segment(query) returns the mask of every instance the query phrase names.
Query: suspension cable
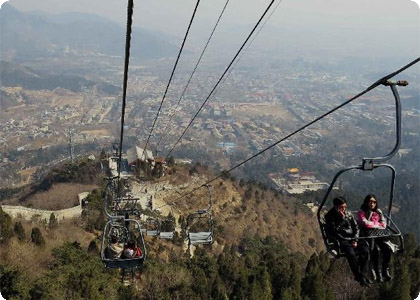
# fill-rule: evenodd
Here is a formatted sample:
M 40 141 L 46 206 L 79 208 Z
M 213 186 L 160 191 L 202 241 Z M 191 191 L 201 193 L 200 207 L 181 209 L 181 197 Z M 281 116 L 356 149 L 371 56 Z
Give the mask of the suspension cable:
M 121 172 L 122 150 L 123 141 L 124 127 L 125 118 L 126 98 L 127 89 L 128 75 L 128 71 L 130 55 L 131 34 L 132 30 L 132 21 L 133 9 L 134 5 L 133 0 L 128 0 L 127 13 L 127 23 L 126 34 L 125 57 L 124 71 L 123 80 L 123 89 L 122 104 L 121 123 L 120 136 L 119 151 L 119 155 L 117 168 L 118 172 L 118 180 L 120 180 Z M 119 184 L 118 185 L 118 192 L 120 191 Z
M 229 76 L 239 63 L 244 56 L 245 54 L 261 32 L 262 30 L 271 18 L 272 16 L 278 8 L 280 4 L 281 4 L 283 0 L 280 0 L 270 14 L 266 19 L 252 39 L 248 44 L 241 54 L 240 56 L 235 62 L 219 86 L 215 93 L 219 92 L 221 86 L 223 86 Z
M 352 102 L 361 96 L 365 94 L 378 86 L 386 83 L 386 81 L 397 75 L 420 61 L 420 57 L 394 72 L 389 74 L 378 80 L 366 89 L 355 96 L 332 109 L 318 117 L 291 133 L 262 150 L 243 161 L 230 168 L 231 169 L 221 172 L 221 173 L 198 187 L 174 200 L 173 203 L 191 194 L 213 182 L 221 177 L 225 174 L 230 172 L 246 163 L 251 160 L 267 151 L 280 143 L 288 139 L 303 130 L 324 118 L 341 108 Z
M 185 35 L 180 49 L 169 80 L 167 85 L 159 107 L 156 116 L 154 120 L 143 151 L 142 156 L 142 158 L 144 154 L 148 145 L 149 141 L 154 129 L 155 125 L 160 113 L 164 101 L 170 85 L 174 74 L 178 63 L 182 52 L 189 32 L 195 16 L 200 0 L 197 0 L 196 6 L 195 7 L 191 18 Z
M 168 153 L 166 157 L 167 160 L 168 158 L 174 149 L 178 144 L 181 140 L 196 118 L 201 111 L 204 106 L 212 95 L 234 62 L 241 52 L 246 44 L 269 10 L 273 4 L 275 0 L 272 0 L 250 33 L 235 55 L 234 57 L 219 79 L 216 84 L 211 91 L 202 104 L 199 109 L 191 120 L 188 125 L 184 130 L 183 132 L 174 145 Z
M 189 78 L 177 103 L 173 112 L 170 116 L 168 121 L 164 129 L 156 146 L 157 147 L 159 146 L 164 136 L 170 135 L 172 131 L 173 127 L 171 126 L 170 130 L 168 132 L 167 129 L 168 125 L 171 124 L 172 119 L 175 114 L 178 107 L 180 103 L 184 96 L 187 89 L 188 88 L 193 76 L 195 73 L 210 42 L 219 23 L 223 15 L 230 0 L 227 0 L 210 35 L 195 66 L 193 71 Z

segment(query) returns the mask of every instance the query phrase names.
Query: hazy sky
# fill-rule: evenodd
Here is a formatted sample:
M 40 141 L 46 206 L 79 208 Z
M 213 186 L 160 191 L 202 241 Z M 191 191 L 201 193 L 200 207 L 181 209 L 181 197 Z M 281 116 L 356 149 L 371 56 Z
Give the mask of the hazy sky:
M 335 23 L 339 26 L 367 26 L 364 24 L 373 24 L 376 28 L 383 24 L 387 27 L 398 26 L 419 27 L 419 6 L 411 0 L 355 0 L 351 1 L 333 0 L 283 0 L 270 22 L 274 25 L 281 25 L 285 23 L 293 23 L 297 20 L 309 26 L 315 21 L 321 22 L 326 24 Z M 171 33 L 177 33 L 178 25 L 183 25 L 190 18 L 196 0 L 143 0 L 134 2 L 134 23 L 138 26 L 153 28 Z M 126 16 L 126 1 L 108 0 L 10 0 L 9 3 L 22 11 L 39 10 L 57 13 L 73 11 L 85 12 L 98 14 L 120 22 L 125 22 Z M 226 14 L 226 20 L 235 24 L 245 24 L 254 23 L 262 13 L 271 0 L 230 0 Z M 212 20 L 216 17 L 226 0 L 202 0 L 199 7 L 197 18 Z M 280 1 L 276 0 L 274 6 Z
M 314 50 L 321 51 L 339 45 L 341 53 L 348 48 L 349 53 L 367 51 L 368 53 L 379 52 L 395 53 L 412 58 L 420 54 L 420 10 L 418 5 L 410 0 L 354 0 L 350 1 L 336 0 L 276 0 L 272 8 L 281 2 L 277 9 L 262 32 L 258 46 L 264 45 L 264 38 L 277 39 L 278 46 L 294 45 L 301 48 L 314 47 Z M 134 0 L 134 26 L 156 30 L 180 37 L 184 35 L 195 4 L 197 0 Z M 122 24 L 126 23 L 126 9 L 127 1 L 118 0 L 9 0 L 10 4 L 22 11 L 40 10 L 54 13 L 75 12 L 73 11 L 97 14 L 111 19 Z M 219 27 L 220 32 L 228 33 L 242 40 L 259 18 L 271 0 L 231 0 Z M 190 38 L 201 43 L 199 36 L 203 38 L 209 34 L 226 0 L 201 0 L 197 15 L 190 33 Z

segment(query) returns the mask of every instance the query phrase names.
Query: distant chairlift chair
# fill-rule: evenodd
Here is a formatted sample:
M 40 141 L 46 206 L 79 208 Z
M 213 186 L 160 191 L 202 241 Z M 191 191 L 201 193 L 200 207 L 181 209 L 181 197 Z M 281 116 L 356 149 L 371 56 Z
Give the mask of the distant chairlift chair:
M 187 217 L 187 237 L 189 245 L 208 245 L 213 243 L 213 217 L 211 212 L 212 206 L 212 196 L 210 186 L 207 186 L 208 190 L 209 206 L 207 209 L 202 209 L 192 213 Z
M 158 236 L 160 232 L 160 223 L 158 219 L 152 218 L 147 218 L 146 223 L 146 235 L 149 236 Z
M 172 240 L 174 238 L 175 228 L 174 220 L 171 218 L 167 218 L 169 219 L 165 219 L 161 220 L 160 225 L 160 230 L 159 237 L 162 239 L 168 240 Z

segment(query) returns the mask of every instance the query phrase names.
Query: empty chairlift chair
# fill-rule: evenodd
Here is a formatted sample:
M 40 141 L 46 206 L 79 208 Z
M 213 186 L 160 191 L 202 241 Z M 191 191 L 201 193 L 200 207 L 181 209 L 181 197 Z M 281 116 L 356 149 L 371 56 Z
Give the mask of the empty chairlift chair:
M 186 234 L 187 232 L 188 245 L 195 245 L 193 246 L 202 245 L 208 245 L 213 243 L 213 227 L 212 204 L 212 199 L 211 186 L 207 185 L 208 192 L 209 206 L 207 209 L 202 209 L 192 213 L 187 217 L 187 227 Z
M 160 223 L 158 219 L 152 218 L 147 218 L 146 223 L 146 235 L 149 236 L 158 236 L 160 231 Z
M 160 231 L 159 236 L 161 239 L 170 240 L 174 238 L 175 228 L 175 226 L 173 218 L 167 218 L 169 219 L 165 219 L 161 220 L 160 225 Z
M 187 237 L 189 245 L 200 245 L 204 244 L 204 245 L 213 243 L 213 219 L 210 211 L 206 210 L 199 210 L 187 216 Z

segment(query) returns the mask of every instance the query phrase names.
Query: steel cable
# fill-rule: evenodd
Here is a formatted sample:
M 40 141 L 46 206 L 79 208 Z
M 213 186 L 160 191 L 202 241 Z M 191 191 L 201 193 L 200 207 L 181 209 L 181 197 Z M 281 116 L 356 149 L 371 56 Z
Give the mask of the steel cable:
M 212 95 L 224 77 L 243 49 L 246 44 L 261 22 L 273 4 L 275 0 L 272 0 L 250 33 L 235 55 L 234 57 L 219 79 L 216 84 L 211 91 L 202 104 L 199 109 L 191 120 L 188 125 L 184 130 L 180 137 L 179 137 L 177 141 L 171 149 L 166 156 L 166 160 L 168 158 L 174 149 L 178 144 L 181 140 L 196 118 L 201 111 L 204 106 Z
M 164 101 L 170 85 L 177 66 L 182 52 L 192 24 L 199 4 L 201 0 L 197 0 L 196 6 L 195 6 L 193 14 L 191 18 L 183 41 L 179 52 L 175 63 L 167 85 L 159 107 L 156 116 L 154 120 L 143 151 L 142 156 L 142 158 L 144 154 L 148 145 L 156 123 L 163 105 Z
M 189 195 L 213 182 L 221 177 L 225 174 L 230 172 L 265 152 L 282 142 L 288 139 L 303 130 L 315 123 L 326 117 L 339 109 L 347 105 L 368 92 L 380 85 L 384 84 L 386 81 L 404 71 L 420 61 L 420 57 L 401 68 L 396 71 L 385 76 L 378 80 L 363 91 L 346 101 L 325 113 L 318 117 L 274 143 L 241 162 L 232 167 L 228 170 L 221 172 L 221 173 L 198 187 L 174 200 L 173 203 Z
M 171 124 L 172 119 L 175 114 L 178 107 L 181 101 L 184 96 L 187 89 L 188 88 L 193 76 L 195 73 L 210 42 L 219 23 L 223 15 L 230 0 L 227 0 L 225 4 L 211 33 L 209 37 L 195 66 L 193 71 L 188 80 L 186 86 L 185 86 L 181 95 L 175 107 L 174 111 L 169 118 L 169 119 L 158 142 L 157 143 L 156 147 L 158 147 L 162 141 L 163 137 L 169 135 L 172 131 L 172 125 L 170 130 L 168 132 L 167 129 L 168 125 Z
M 123 82 L 122 110 L 121 117 L 120 139 L 119 148 L 119 156 L 117 168 L 118 172 L 118 180 L 120 180 L 121 170 L 122 151 L 124 130 L 125 115 L 126 101 L 127 88 L 128 76 L 128 72 L 130 53 L 131 36 L 132 28 L 132 21 L 133 9 L 134 5 L 133 0 L 128 0 L 127 11 L 127 22 L 126 35 L 125 56 Z M 119 189 L 120 184 L 118 184 L 118 194 L 120 191 L 120 187 Z

